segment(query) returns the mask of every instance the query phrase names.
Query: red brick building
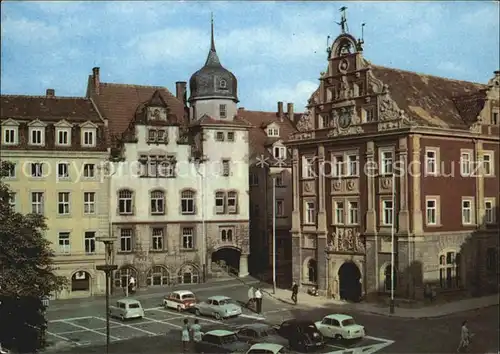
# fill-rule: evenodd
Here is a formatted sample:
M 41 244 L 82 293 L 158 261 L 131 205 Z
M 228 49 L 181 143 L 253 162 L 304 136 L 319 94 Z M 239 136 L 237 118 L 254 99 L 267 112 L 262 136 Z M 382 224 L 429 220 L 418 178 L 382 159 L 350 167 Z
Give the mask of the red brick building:
M 296 124 L 299 132 L 292 135 L 287 145 L 292 149 L 293 196 L 292 238 L 294 279 L 299 280 L 303 287 L 314 286 L 337 298 L 355 300 L 366 294 L 389 292 L 391 288 L 391 231 L 394 224 L 395 242 L 395 288 L 397 296 L 420 297 L 426 284 L 431 284 L 440 290 L 456 289 L 477 292 L 497 289 L 499 230 L 499 108 L 500 72 L 496 71 L 487 84 L 465 82 L 373 65 L 363 57 L 362 42 L 347 33 L 341 33 L 329 49 L 328 70 L 321 74 L 319 87 L 310 98 L 307 114 Z

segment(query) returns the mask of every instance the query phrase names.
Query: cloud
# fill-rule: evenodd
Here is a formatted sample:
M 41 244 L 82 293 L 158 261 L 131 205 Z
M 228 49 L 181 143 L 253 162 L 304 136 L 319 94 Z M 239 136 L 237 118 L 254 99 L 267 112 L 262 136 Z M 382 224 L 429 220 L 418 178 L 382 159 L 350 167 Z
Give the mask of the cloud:
M 437 69 L 440 70 L 452 73 L 464 73 L 467 71 L 464 67 L 457 63 L 449 61 L 445 61 L 438 64 Z
M 38 20 L 29 20 L 25 18 L 20 18 L 16 19 L 8 17 L 2 20 L 2 36 L 4 40 L 9 39 L 26 46 L 37 46 L 41 43 L 45 43 L 47 39 L 54 42 L 60 40 L 60 30 L 55 26 L 50 25 Z
M 259 93 L 260 98 L 268 107 L 274 107 L 277 101 L 281 101 L 295 104 L 295 111 L 299 112 L 304 110 L 308 100 L 313 92 L 318 88 L 318 83 L 310 81 L 304 80 L 298 82 L 295 87 L 282 85 L 260 90 Z
M 500 10 L 499 8 L 500 4 L 497 2 L 492 2 L 486 4 L 480 8 L 463 14 L 459 20 L 460 23 L 477 29 L 479 27 L 483 29 L 487 29 L 493 31 L 498 35 L 498 30 L 499 26 L 498 15 Z

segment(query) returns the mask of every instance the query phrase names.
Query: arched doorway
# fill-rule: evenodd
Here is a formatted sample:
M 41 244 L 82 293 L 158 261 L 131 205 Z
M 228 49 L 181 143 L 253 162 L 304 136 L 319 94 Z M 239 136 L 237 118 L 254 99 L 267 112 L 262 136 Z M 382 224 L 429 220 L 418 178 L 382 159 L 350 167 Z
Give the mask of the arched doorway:
M 133 268 L 130 266 L 124 266 L 115 272 L 114 281 L 115 288 L 116 287 L 124 287 L 129 283 L 130 277 L 134 277 L 135 278 L 137 284 L 137 270 Z
M 199 270 L 194 266 L 190 264 L 185 264 L 179 269 L 178 274 L 178 283 L 181 284 L 191 284 L 198 283 L 199 281 Z
M 362 292 L 361 291 L 361 285 L 360 281 L 361 277 L 361 273 L 358 267 L 354 262 L 348 261 L 343 264 L 340 268 L 338 273 L 339 277 L 339 292 L 340 298 L 344 300 L 356 302 L 360 300 Z
M 162 266 L 154 266 L 148 271 L 146 281 L 147 286 L 166 286 L 170 284 L 170 273 L 166 267 Z
M 385 266 L 384 271 L 384 289 L 387 293 L 391 291 L 392 272 L 392 268 L 391 264 L 389 264 Z M 394 271 L 394 289 L 398 288 L 397 287 L 397 281 L 396 268 Z
M 311 259 L 306 260 L 304 264 L 304 276 L 305 280 L 309 283 L 317 283 L 317 263 L 315 259 L 309 258 Z
M 222 267 L 223 269 L 227 269 L 230 273 L 237 275 L 239 274 L 239 269 L 240 257 L 241 253 L 238 249 L 230 247 L 223 247 L 212 253 L 211 258 L 212 263 L 216 263 Z
M 85 271 L 77 271 L 72 275 L 71 280 L 71 291 L 74 292 L 88 292 L 90 291 L 91 283 L 91 277 L 89 273 Z

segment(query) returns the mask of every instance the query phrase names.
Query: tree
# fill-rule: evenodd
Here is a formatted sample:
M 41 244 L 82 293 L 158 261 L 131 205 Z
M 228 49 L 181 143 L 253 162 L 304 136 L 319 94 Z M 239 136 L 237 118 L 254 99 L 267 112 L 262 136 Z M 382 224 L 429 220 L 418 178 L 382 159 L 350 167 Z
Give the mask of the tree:
M 24 215 L 14 211 L 10 204 L 11 191 L 8 185 L 3 182 L 3 178 L 7 175 L 10 164 L 4 161 L 0 163 L 0 327 L 0 342 L 4 346 L 20 352 L 35 352 L 44 347 L 44 331 L 46 327 L 45 309 L 42 303 L 42 299 L 54 292 L 59 291 L 66 285 L 66 279 L 55 275 L 52 263 L 53 253 L 50 247 L 50 242 L 43 237 L 42 231 L 46 230 L 45 218 L 41 215 L 35 214 Z

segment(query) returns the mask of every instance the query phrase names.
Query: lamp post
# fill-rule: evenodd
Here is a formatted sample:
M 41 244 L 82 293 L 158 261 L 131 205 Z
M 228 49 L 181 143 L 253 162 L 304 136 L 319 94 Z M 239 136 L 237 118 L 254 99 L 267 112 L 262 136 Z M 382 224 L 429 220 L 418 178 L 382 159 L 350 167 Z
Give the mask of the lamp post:
M 113 245 L 115 238 L 113 237 L 98 237 L 97 241 L 103 242 L 105 246 L 105 265 L 98 265 L 95 269 L 105 272 L 106 283 L 105 287 L 106 305 L 106 353 L 109 353 L 110 337 L 110 323 L 109 304 L 109 300 L 110 292 L 109 294 L 110 280 L 110 274 L 117 269 L 117 265 L 112 265 Z
M 392 195 L 391 226 L 391 283 L 390 312 L 392 315 L 395 311 L 394 288 L 395 283 L 394 280 L 395 273 L 394 271 L 395 255 L 395 215 L 395 174 L 393 170 L 392 179 Z
M 206 255 L 207 251 L 206 246 L 206 239 L 205 216 L 205 180 L 206 168 L 203 174 L 200 170 L 201 164 L 207 161 L 207 158 L 203 157 L 194 158 L 193 161 L 195 163 L 196 173 L 200 176 L 201 182 L 201 196 L 202 202 L 201 200 L 202 205 L 201 209 L 202 225 L 202 257 L 201 261 L 202 265 L 202 270 L 203 282 L 207 281 L 206 280 Z
M 272 243 L 272 267 L 273 289 L 273 294 L 277 293 L 276 292 L 276 178 L 274 175 L 272 178 L 273 187 L 272 185 L 272 195 L 273 201 L 272 216 L 273 220 L 272 221 L 273 234 Z

